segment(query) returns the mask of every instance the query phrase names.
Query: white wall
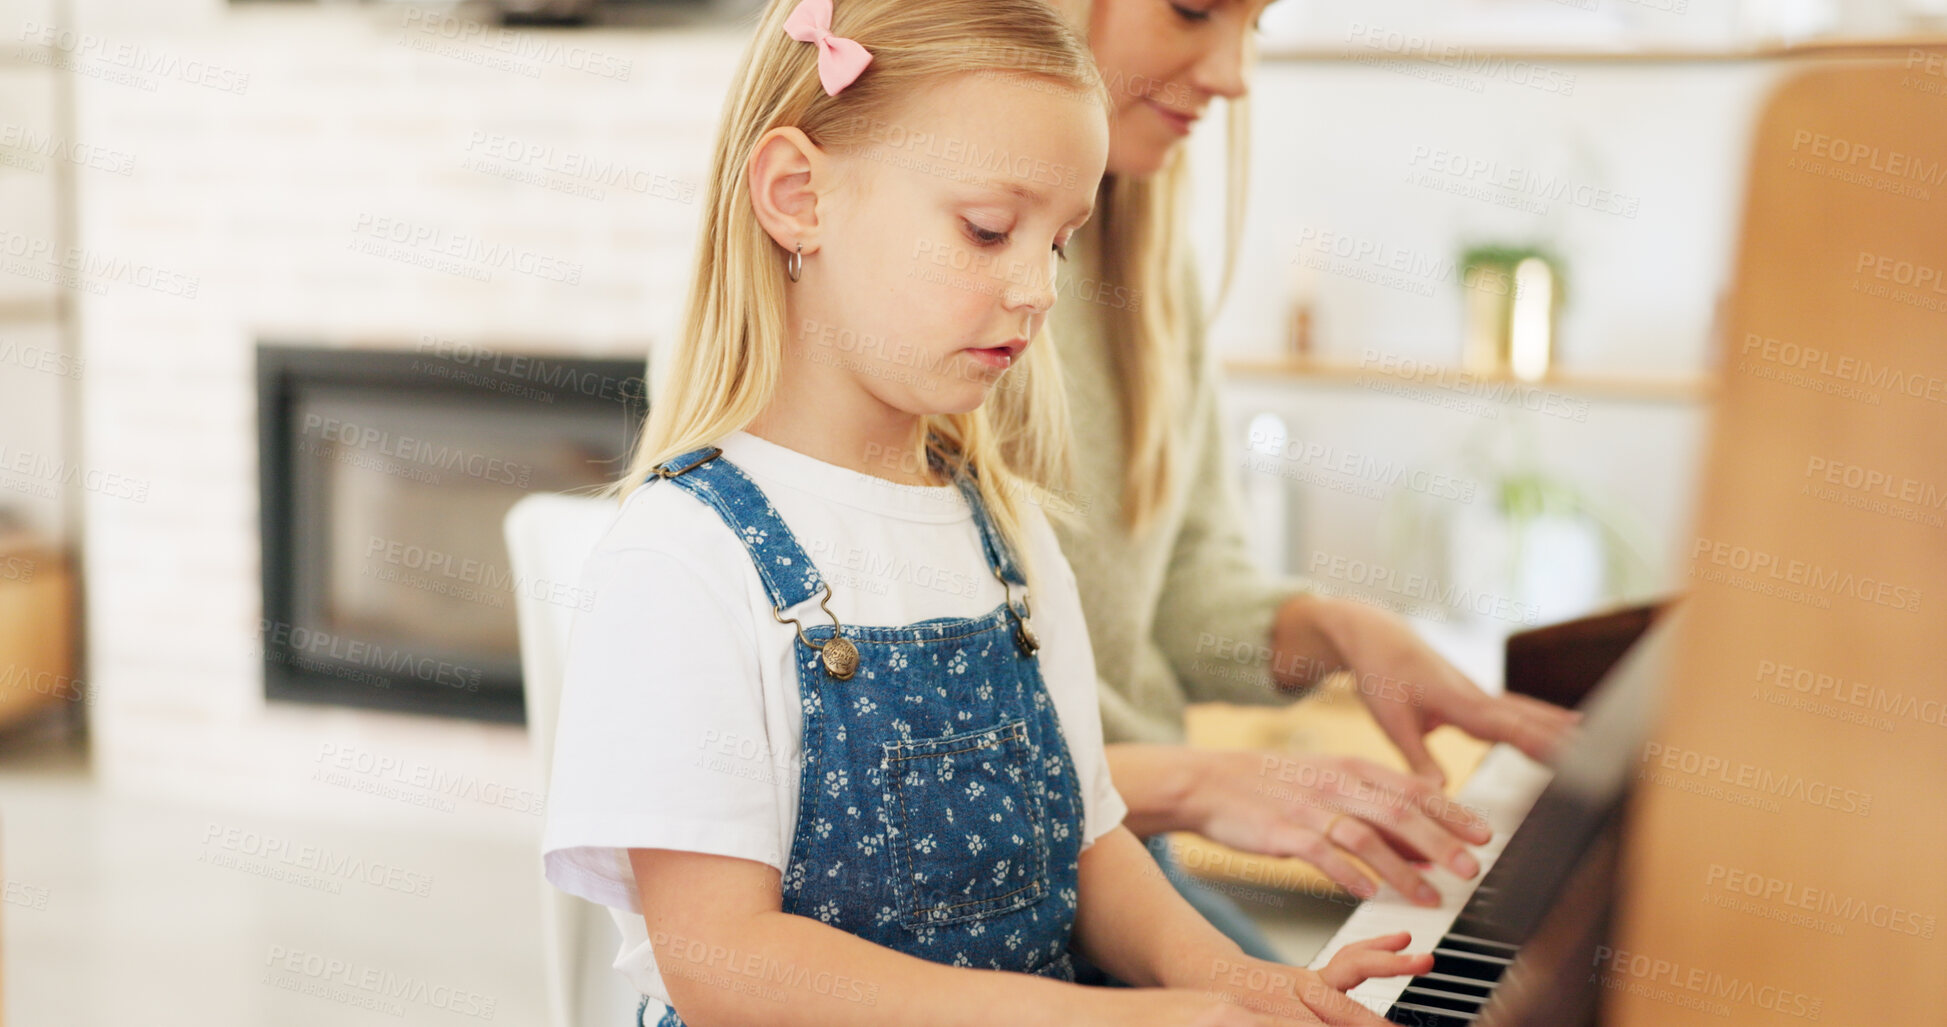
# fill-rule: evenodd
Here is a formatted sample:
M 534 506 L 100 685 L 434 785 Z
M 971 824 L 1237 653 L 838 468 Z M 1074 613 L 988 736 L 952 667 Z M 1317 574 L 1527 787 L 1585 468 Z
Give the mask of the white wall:
M 259 611 L 251 346 L 266 337 L 343 345 L 410 346 L 424 334 L 507 348 L 634 356 L 667 343 L 683 297 L 709 136 L 742 38 L 730 33 L 523 33 L 510 71 L 496 49 L 444 39 L 411 9 L 89 1 L 77 23 L 136 67 L 88 57 L 78 78 L 81 138 L 135 155 L 133 174 L 82 178 L 81 242 L 87 254 L 148 269 L 150 287 L 119 280 L 79 294 L 85 371 L 84 462 L 147 484 L 143 500 L 87 494 L 90 655 L 98 768 L 110 788 L 426 824 L 424 808 L 313 779 L 323 753 L 352 751 L 516 789 L 534 783 L 520 729 L 370 712 L 264 704 L 255 640 Z M 1229 352 L 1274 352 L 1281 337 L 1287 264 L 1300 228 L 1317 225 L 1445 255 L 1465 233 L 1535 228 L 1492 207 L 1400 183 L 1414 146 L 1467 146 L 1509 161 L 1553 160 L 1550 140 L 1574 136 L 1574 168 L 1643 199 L 1635 221 L 1568 209 L 1547 224 L 1574 253 L 1578 291 L 1564 330 L 1564 352 L 1584 368 L 1675 370 L 1696 367 L 1726 256 L 1741 125 L 1753 85 L 1731 70 L 1581 71 L 1572 101 L 1495 81 L 1480 93 L 1427 84 L 1381 68 L 1307 65 L 1262 71 L 1253 223 L 1237 287 L 1214 336 Z M 1551 435 L 1548 450 L 1559 461 L 1600 453 L 1592 484 L 1626 496 L 1628 484 L 1664 476 L 1634 496 L 1668 539 L 1689 465 L 1692 411 L 1648 433 L 1623 416 Z M 1447 357 L 1458 343 L 1452 294 L 1428 299 L 1325 274 L 1316 280 L 1326 352 L 1346 355 L 1371 341 L 1407 354 Z M 1302 429 L 1431 463 L 1453 439 L 1451 424 L 1370 401 L 1314 400 L 1292 390 L 1239 386 L 1231 411 L 1284 407 Z M 578 285 L 473 262 L 487 283 L 356 250 L 382 217 L 450 241 L 461 234 L 578 267 Z M 611 187 L 595 200 L 474 170 L 491 136 L 552 148 L 552 162 L 618 161 L 654 179 L 647 191 Z M 1302 545 L 1353 554 L 1370 550 L 1374 512 L 1342 496 L 1300 494 Z M 457 831 L 532 832 L 539 819 L 464 801 L 440 821 Z M 548 43 L 594 49 L 605 67 L 629 61 L 626 80 L 576 70 L 588 53 L 531 56 Z M 691 186 L 690 202 L 665 198 L 669 183 Z
M 1564 256 L 1567 293 L 1557 337 L 1556 367 L 1581 377 L 1677 378 L 1707 374 L 1715 364 L 1714 323 L 1733 260 L 1749 134 L 1766 89 L 1784 69 L 1776 62 L 1487 62 L 1458 69 L 1427 61 L 1265 63 L 1256 82 L 1249 213 L 1230 296 L 1210 329 L 1219 348 L 1236 356 L 1276 357 L 1286 352 L 1290 303 L 1301 294 L 1312 298 L 1315 357 L 1353 366 L 1371 358 L 1457 367 L 1462 353 L 1461 252 L 1474 243 L 1539 245 Z M 1535 466 L 1578 489 L 1625 533 L 1639 571 L 1613 598 L 1641 599 L 1675 587 L 1707 410 L 1703 402 L 1562 392 L 1539 417 L 1507 404 L 1488 414 L 1457 390 L 1408 390 L 1409 397 L 1353 385 L 1254 378 L 1234 381 L 1227 392 L 1239 460 L 1249 418 L 1266 411 L 1283 417 L 1294 439 L 1326 445 L 1334 458 L 1351 454 L 1489 483 L 1469 454 L 1527 452 Z M 1310 570 L 1320 556 L 1447 578 L 1451 563 L 1401 526 L 1406 506 L 1460 519 L 1485 515 L 1491 496 L 1461 507 L 1391 488 L 1382 496 L 1307 483 L 1281 484 L 1290 514 L 1281 543 L 1294 572 Z M 1209 132 L 1195 151 L 1203 174 L 1193 226 L 1207 289 L 1214 290 L 1221 265 L 1220 132 Z M 1318 468 L 1286 461 L 1278 469 L 1301 477 Z M 1263 490 L 1263 472 L 1241 472 Z
M 76 141 L 61 123 L 60 102 L 63 71 L 32 59 L 24 48 L 15 49 L 21 23 L 48 20 L 52 0 L 5 0 L 0 3 L 0 51 L 18 58 L 0 62 L 0 504 L 32 533 L 57 545 L 66 540 L 71 503 L 62 485 L 64 445 L 61 405 L 85 367 L 77 364 L 62 333 L 63 301 L 58 265 L 48 259 L 59 250 L 62 191 L 74 177 L 105 173 L 72 160 Z
M 275 7 L 169 14 L 129 4 L 81 25 L 175 74 L 138 74 L 135 85 L 82 77 L 79 134 L 137 154 L 136 175 L 88 183 L 82 194 L 82 243 L 90 253 L 144 262 L 166 273 L 159 289 L 112 283 L 103 295 L 81 295 L 86 394 L 85 461 L 150 483 L 144 502 L 88 495 L 90 657 L 98 769 L 109 788 L 426 823 L 425 807 L 312 779 L 338 752 L 401 759 L 411 769 L 517 790 L 534 786 L 522 729 L 355 710 L 265 704 L 256 641 L 260 611 L 252 346 L 264 338 L 331 345 L 411 347 L 426 335 L 500 348 L 639 357 L 666 340 L 678 317 L 716 105 L 742 41 L 724 34 L 522 34 L 519 45 L 591 47 L 611 78 L 579 70 L 590 55 L 579 50 L 516 58 L 507 69 L 478 63 L 507 56 L 487 46 L 447 39 L 411 10 Z M 516 255 L 459 262 L 487 282 L 353 249 L 376 240 L 383 218 L 462 249 L 467 237 Z M 595 199 L 475 170 L 479 160 L 518 171 L 512 145 L 551 149 L 536 164 L 560 169 L 617 161 L 632 172 Z M 441 822 L 457 830 L 538 831 L 538 818 L 463 800 Z M 548 273 L 521 274 L 520 253 L 544 257 Z M 230 91 L 184 81 L 212 68 Z M 435 244 L 406 242 L 390 252 L 427 257 Z M 357 774 L 353 782 L 399 784 L 398 775 Z M 577 183 L 572 172 L 551 175 L 557 186 Z

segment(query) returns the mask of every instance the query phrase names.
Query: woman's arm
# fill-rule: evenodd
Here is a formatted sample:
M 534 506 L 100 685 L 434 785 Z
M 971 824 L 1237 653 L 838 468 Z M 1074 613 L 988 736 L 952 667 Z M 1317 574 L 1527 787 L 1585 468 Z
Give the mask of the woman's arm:
M 1297 597 L 1279 611 L 1271 641 L 1278 654 L 1311 646 L 1302 666 L 1315 676 L 1345 668 L 1354 674 L 1355 690 L 1379 725 L 1404 756 L 1412 772 L 1440 784 L 1444 776 L 1426 749 L 1424 735 L 1444 724 L 1452 724 L 1480 740 L 1511 744 L 1537 760 L 1546 761 L 1574 730 L 1580 714 L 1533 698 L 1513 693 L 1490 696 L 1416 635 L 1401 617 L 1377 607 L 1349 600 L 1307 595 Z
M 1186 478 L 1187 499 L 1173 537 L 1153 619 L 1152 636 L 1191 702 L 1278 703 L 1317 675 L 1304 673 L 1307 663 L 1292 664 L 1293 655 L 1274 654 L 1268 645 L 1281 610 L 1308 586 L 1303 579 L 1269 572 L 1256 557 L 1245 528 L 1239 484 L 1241 476 L 1263 473 L 1239 469 L 1244 453 L 1232 440 L 1219 398 L 1220 367 L 1208 341 L 1194 262 L 1184 262 L 1177 284 L 1185 305 L 1184 378 L 1176 421 L 1187 426 L 1179 442 L 1177 473 Z M 1325 655 L 1319 639 L 1296 658 Z
M 1520 695 L 1489 696 L 1419 639 L 1398 615 L 1361 602 L 1313 594 L 1303 580 L 1268 575 L 1253 556 L 1243 527 L 1235 450 L 1228 443 L 1217 390 L 1220 372 L 1206 335 L 1194 265 L 1186 263 L 1180 288 L 1186 304 L 1188 388 L 1181 410 L 1194 444 L 1181 454 L 1190 497 L 1174 539 L 1154 619 L 1153 638 L 1170 663 L 1190 701 L 1273 703 L 1343 668 L 1358 675 L 1360 695 L 1414 772 L 1439 780 L 1439 772 L 1424 747 L 1423 735 L 1448 722 L 1485 741 L 1511 743 L 1536 759 L 1544 759 L 1568 736 L 1576 720 L 1572 713 Z

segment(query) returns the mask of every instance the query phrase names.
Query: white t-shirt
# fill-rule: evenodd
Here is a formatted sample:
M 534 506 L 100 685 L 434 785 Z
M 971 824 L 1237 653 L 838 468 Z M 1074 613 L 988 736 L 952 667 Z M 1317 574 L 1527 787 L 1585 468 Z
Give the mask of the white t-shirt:
M 546 877 L 556 888 L 611 908 L 623 939 L 614 965 L 645 995 L 665 1000 L 626 849 L 667 848 L 745 858 L 784 870 L 797 818 L 802 727 L 792 627 L 778 623 L 748 551 L 716 512 L 673 483 L 663 482 L 634 491 L 583 568 L 582 585 L 595 593 L 591 608 L 577 613 L 569 643 L 542 847 Z M 1004 589 L 990 569 L 970 507 L 958 488 L 906 486 L 833 465 L 747 433 L 738 431 L 721 441 L 723 453 L 762 489 L 832 589 L 831 609 L 846 625 L 904 625 L 932 618 L 985 616 L 1003 602 Z M 1110 780 L 1099 720 L 1094 663 L 1075 579 L 1041 510 L 1029 505 L 1024 531 L 1045 593 L 1030 598 L 1041 673 L 1058 715 L 1082 789 L 1085 845 L 1120 823 L 1127 810 Z M 797 613 L 808 627 L 829 622 L 814 602 Z

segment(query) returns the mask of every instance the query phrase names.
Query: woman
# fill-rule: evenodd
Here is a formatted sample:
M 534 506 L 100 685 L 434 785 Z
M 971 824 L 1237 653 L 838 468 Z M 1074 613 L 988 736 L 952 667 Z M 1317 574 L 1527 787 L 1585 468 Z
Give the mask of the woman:
M 1241 223 L 1245 104 L 1255 24 L 1269 0 L 1056 0 L 1080 26 L 1114 97 L 1108 165 L 1093 220 L 1070 246 L 1051 327 L 1063 360 L 1075 423 L 1074 523 L 1057 525 L 1061 544 L 1078 578 L 1101 683 L 1102 712 L 1113 777 L 1130 810 L 1127 822 L 1168 865 L 1161 834 L 1186 829 L 1244 850 L 1303 858 L 1362 898 L 1375 887 L 1346 857 L 1354 854 L 1414 901 L 1435 906 L 1439 898 L 1408 861 L 1425 857 L 1467 878 L 1480 869 L 1465 847 L 1489 837 L 1478 818 L 1440 799 L 1440 774 L 1422 737 L 1441 723 L 1545 757 L 1573 725 L 1574 713 L 1523 697 L 1486 695 L 1388 612 L 1361 603 L 1306 593 L 1301 582 L 1270 577 L 1253 564 L 1242 533 L 1218 416 L 1214 365 L 1204 343 L 1200 305 L 1181 230 L 1185 139 L 1212 98 L 1230 100 L 1229 234 L 1233 245 Z M 1183 745 L 1183 707 L 1194 701 L 1277 703 L 1340 668 L 1353 671 L 1368 709 L 1406 758 L 1413 776 L 1342 756 L 1201 752 Z M 1255 956 L 1279 958 L 1234 905 L 1170 870 L 1188 897 Z

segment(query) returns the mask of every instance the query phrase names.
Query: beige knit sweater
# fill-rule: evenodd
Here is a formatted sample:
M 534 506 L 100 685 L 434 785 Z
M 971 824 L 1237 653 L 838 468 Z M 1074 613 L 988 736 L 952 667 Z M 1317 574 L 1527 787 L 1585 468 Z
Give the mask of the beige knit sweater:
M 1051 325 L 1066 375 L 1075 435 L 1074 528 L 1055 522 L 1063 552 L 1077 576 L 1097 667 L 1104 732 L 1107 742 L 1182 742 L 1184 706 L 1190 702 L 1270 703 L 1289 700 L 1271 684 L 1268 642 L 1274 611 L 1303 584 L 1268 572 L 1252 560 L 1240 522 L 1237 479 L 1241 450 L 1225 437 L 1219 412 L 1216 363 L 1206 346 L 1200 298 L 1193 275 L 1186 271 L 1189 323 L 1186 406 L 1176 420 L 1180 472 L 1160 515 L 1139 539 L 1130 537 L 1122 518 L 1124 450 L 1118 396 L 1111 369 L 1106 304 L 1130 294 L 1103 289 L 1082 232 L 1061 267 Z

